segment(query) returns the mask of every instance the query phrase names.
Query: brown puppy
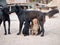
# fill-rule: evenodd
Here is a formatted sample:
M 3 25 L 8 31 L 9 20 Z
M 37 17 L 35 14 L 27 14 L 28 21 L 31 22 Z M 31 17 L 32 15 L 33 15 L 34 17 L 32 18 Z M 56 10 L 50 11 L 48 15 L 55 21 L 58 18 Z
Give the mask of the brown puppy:
M 33 35 L 37 35 L 38 34 L 38 30 L 40 30 L 40 27 L 39 22 L 37 18 L 35 18 L 32 20 L 31 31 L 32 36 Z

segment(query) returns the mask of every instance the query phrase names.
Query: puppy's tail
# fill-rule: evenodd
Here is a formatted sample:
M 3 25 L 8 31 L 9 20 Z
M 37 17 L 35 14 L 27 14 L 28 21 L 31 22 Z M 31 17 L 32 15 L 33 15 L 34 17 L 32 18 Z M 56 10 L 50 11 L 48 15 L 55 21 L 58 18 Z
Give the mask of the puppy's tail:
M 0 19 L 0 27 L 2 23 L 2 19 Z
M 48 17 L 50 18 L 54 16 L 55 14 L 59 13 L 59 10 L 57 9 L 53 9 L 47 13 Z

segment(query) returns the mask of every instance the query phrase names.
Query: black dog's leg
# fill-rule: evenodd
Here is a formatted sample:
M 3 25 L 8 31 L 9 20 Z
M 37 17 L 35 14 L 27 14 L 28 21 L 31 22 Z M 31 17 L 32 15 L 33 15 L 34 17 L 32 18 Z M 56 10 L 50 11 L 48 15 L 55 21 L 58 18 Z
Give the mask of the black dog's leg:
M 38 30 L 38 34 L 37 35 L 41 34 L 40 27 Z
M 40 22 L 41 30 L 41 36 L 44 36 L 44 23 L 42 22 Z
M 19 24 L 20 22 L 19 27 L 19 33 L 18 31 L 17 35 L 21 34 L 21 30 L 23 25 L 23 21 L 20 20 Z
M 7 35 L 6 27 L 5 22 L 4 20 L 3 23 L 5 32 L 4 35 Z
M 2 19 L 0 19 L 0 26 L 2 22 Z
M 10 32 L 10 20 L 8 20 L 8 34 L 12 34 Z
M 28 19 L 25 20 L 25 25 L 23 31 L 24 36 L 30 35 L 29 34 L 29 32 L 30 20 Z

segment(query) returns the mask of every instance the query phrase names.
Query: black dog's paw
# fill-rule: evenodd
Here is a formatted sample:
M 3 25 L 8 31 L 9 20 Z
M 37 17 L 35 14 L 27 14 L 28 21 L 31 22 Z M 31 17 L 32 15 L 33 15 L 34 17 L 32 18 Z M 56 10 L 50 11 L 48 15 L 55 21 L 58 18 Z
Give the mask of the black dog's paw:
M 11 34 L 9 31 L 8 34 Z
M 7 35 L 7 33 L 4 33 L 4 35 Z
M 43 34 L 40 36 L 43 37 L 45 35 Z
M 20 35 L 20 33 L 17 33 L 17 35 Z
M 29 36 L 26 34 L 24 34 L 24 36 Z
M 40 32 L 39 31 L 37 35 L 40 35 L 42 33 Z

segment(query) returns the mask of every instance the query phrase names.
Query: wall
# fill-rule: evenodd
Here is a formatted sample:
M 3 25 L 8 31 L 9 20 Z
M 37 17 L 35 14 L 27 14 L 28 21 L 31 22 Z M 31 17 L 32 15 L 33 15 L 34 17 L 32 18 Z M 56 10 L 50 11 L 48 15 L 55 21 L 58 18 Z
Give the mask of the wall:
M 7 4 L 6 0 L 0 0 L 0 6 L 2 4 L 3 5 Z
M 8 4 L 13 3 L 26 3 L 27 0 L 6 0 Z

